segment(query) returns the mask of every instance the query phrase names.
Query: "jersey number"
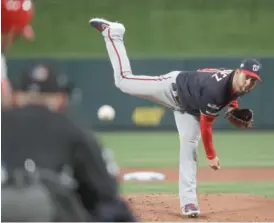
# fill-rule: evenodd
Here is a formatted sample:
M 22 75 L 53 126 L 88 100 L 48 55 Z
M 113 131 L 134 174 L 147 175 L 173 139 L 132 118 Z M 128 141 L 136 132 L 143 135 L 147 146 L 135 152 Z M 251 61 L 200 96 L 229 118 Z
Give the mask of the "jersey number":
M 22 8 L 23 11 L 28 11 L 30 10 L 32 6 L 32 2 L 29 0 L 25 0 L 22 2 L 18 0 L 8 0 L 6 4 L 6 7 L 8 11 L 18 11 Z
M 227 74 L 229 74 L 233 71 L 231 70 L 223 70 L 219 71 L 211 76 L 214 77 L 218 82 L 222 80 L 223 79 L 229 75 Z

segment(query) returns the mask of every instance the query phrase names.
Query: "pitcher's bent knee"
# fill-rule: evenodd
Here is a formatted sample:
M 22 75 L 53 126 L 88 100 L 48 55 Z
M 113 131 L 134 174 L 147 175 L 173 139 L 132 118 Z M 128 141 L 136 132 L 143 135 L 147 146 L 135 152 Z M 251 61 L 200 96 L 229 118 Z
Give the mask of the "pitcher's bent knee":
M 198 141 L 193 141 L 189 140 L 180 144 L 181 154 L 184 154 L 186 156 L 191 157 L 193 156 L 193 152 L 197 152 L 198 146 Z
M 122 76 L 120 78 L 116 78 L 115 81 L 115 86 L 123 92 L 125 93 L 132 94 L 135 88 L 134 86 L 135 84 L 134 85 L 134 80 L 132 80 L 126 77 L 133 76 L 135 76 L 130 73 L 132 75 L 127 74 L 126 76 L 124 73 L 123 77 L 121 73 L 120 75 Z

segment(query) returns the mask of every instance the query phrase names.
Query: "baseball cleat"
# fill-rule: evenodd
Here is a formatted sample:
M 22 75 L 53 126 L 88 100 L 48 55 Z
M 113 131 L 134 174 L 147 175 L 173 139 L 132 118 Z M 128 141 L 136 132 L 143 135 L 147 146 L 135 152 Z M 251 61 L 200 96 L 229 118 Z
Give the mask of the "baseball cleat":
M 108 28 L 110 28 L 111 29 L 114 35 L 123 35 L 125 31 L 125 28 L 123 24 L 116 22 L 111 22 L 107 20 L 98 18 L 94 18 L 89 21 L 89 22 L 92 27 L 96 28 L 99 32 L 104 33 L 102 32 Z
M 111 25 L 111 22 L 108 21 L 103 19 L 98 18 L 94 18 L 89 21 L 89 22 L 91 26 L 95 28 L 100 32 L 102 32 Z
M 192 204 L 189 204 L 185 205 L 185 206 L 182 210 L 182 212 L 184 216 L 188 216 L 190 218 L 195 218 L 199 217 L 200 213 L 200 211 L 198 207 L 197 206 L 197 205 L 190 203 Z

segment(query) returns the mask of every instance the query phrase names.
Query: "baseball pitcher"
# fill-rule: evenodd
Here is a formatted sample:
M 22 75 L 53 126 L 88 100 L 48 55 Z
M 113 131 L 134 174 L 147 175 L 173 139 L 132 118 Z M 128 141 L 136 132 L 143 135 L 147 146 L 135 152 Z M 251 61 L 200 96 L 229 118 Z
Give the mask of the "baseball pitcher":
M 252 59 L 244 60 L 237 69 L 203 69 L 196 71 L 172 71 L 166 74 L 157 76 L 133 75 L 130 64 L 124 44 L 123 37 L 126 29 L 122 23 L 112 22 L 102 19 L 94 18 L 89 21 L 90 25 L 98 30 L 102 35 L 105 41 L 107 51 L 113 68 L 115 84 L 119 89 L 125 93 L 150 100 L 163 105 L 173 110 L 176 124 L 179 133 L 180 147 L 179 188 L 180 207 L 183 215 L 191 217 L 197 217 L 201 213 L 198 204 L 196 189 L 197 157 L 198 143 L 201 136 L 210 167 L 214 170 L 220 169 L 220 163 L 213 145 L 212 134 L 212 123 L 218 117 L 221 110 L 226 107 L 228 108 L 225 117 L 234 125 L 241 128 L 246 128 L 251 127 L 253 119 L 253 112 L 251 109 L 239 108 L 238 102 L 238 98 L 251 91 L 255 86 L 258 80 L 261 80 L 259 76 L 261 65 L 257 60 Z

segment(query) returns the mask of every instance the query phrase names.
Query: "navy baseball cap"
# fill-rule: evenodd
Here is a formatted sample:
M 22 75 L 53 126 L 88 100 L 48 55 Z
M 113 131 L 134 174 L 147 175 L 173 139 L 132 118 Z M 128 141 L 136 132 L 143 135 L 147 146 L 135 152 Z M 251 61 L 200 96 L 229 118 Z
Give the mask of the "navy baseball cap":
M 248 76 L 255 78 L 261 81 L 260 74 L 261 66 L 260 62 L 255 59 L 246 59 L 241 62 L 240 68 L 242 72 Z

